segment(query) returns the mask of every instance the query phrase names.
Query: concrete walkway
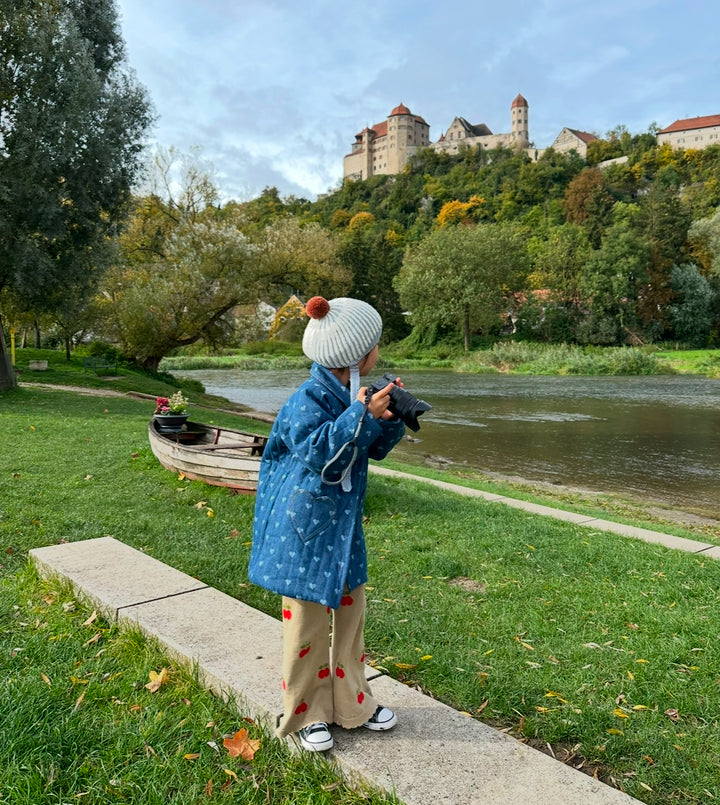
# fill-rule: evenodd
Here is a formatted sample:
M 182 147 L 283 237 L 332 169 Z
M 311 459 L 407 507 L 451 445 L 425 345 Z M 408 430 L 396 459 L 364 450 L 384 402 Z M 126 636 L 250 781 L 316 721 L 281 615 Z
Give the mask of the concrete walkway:
M 242 712 L 274 729 L 282 713 L 281 677 L 282 623 L 109 536 L 31 550 L 30 555 L 41 573 L 68 579 L 78 596 L 85 599 L 107 617 L 128 624 L 138 624 L 143 632 L 157 639 L 176 660 L 196 666 L 201 682 L 222 696 L 234 698 Z M 348 731 L 333 727 L 336 748 L 328 756 L 346 778 L 363 782 L 394 794 L 408 805 L 629 805 L 634 799 L 384 675 L 368 666 L 367 673 L 377 697 L 398 713 L 399 725 L 389 733 L 372 733 L 363 729 Z

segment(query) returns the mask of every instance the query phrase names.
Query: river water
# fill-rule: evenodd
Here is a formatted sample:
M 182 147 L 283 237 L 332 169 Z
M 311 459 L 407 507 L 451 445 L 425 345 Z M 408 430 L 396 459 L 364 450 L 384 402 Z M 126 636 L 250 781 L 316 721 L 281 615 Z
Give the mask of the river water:
M 434 407 L 420 418 L 420 432 L 407 434 L 418 441 L 403 440 L 392 453 L 401 461 L 442 466 L 447 462 L 463 464 L 483 472 L 612 493 L 622 493 L 647 501 L 656 501 L 709 517 L 720 518 L 720 380 L 686 376 L 617 377 L 553 377 L 461 374 L 437 370 L 399 372 L 408 390 Z M 307 376 L 307 371 L 196 370 L 176 373 L 201 380 L 207 391 L 264 412 L 276 413 L 285 400 Z

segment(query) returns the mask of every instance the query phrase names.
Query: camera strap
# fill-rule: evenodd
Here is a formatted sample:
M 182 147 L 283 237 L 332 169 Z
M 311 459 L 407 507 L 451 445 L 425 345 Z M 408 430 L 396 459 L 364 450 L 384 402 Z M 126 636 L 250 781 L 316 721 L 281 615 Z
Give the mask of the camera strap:
M 356 443 L 358 437 L 369 405 L 369 399 L 370 395 L 366 394 L 365 400 L 363 404 L 363 410 L 360 416 L 354 433 L 352 439 L 344 443 L 332 458 L 323 466 L 320 476 L 322 482 L 328 485 L 335 485 L 342 484 L 342 489 L 347 492 L 352 490 L 350 474 L 353 466 L 357 458 L 358 450 Z M 326 476 L 326 472 L 330 472 L 334 463 L 338 461 L 340 457 L 349 447 L 352 447 L 353 453 L 349 463 L 342 472 L 338 480 L 329 480 Z

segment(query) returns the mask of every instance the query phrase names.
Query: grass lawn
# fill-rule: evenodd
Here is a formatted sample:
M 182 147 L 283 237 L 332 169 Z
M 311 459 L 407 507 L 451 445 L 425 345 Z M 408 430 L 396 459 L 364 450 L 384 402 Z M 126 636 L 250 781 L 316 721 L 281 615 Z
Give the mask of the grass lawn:
M 649 803 L 701 803 L 720 800 L 720 678 L 720 563 L 437 490 L 417 482 L 371 477 L 366 508 L 370 571 L 367 643 L 375 662 L 390 674 L 563 759 Z M 240 717 L 201 689 L 180 669 L 171 666 L 171 681 L 153 696 L 144 689 L 150 671 L 169 665 L 154 645 L 105 623 L 84 627 L 90 613 L 81 607 L 67 613 L 68 591 L 44 586 L 27 569 L 26 553 L 31 547 L 109 534 L 266 612 L 280 614 L 277 597 L 246 583 L 254 498 L 181 480 L 158 465 L 146 442 L 151 403 L 123 397 L 95 397 L 28 387 L 0 394 L 3 452 L 0 476 L 0 549 L 2 553 L 2 656 L 4 712 L 12 705 L 19 713 L 0 726 L 0 791 L 8 802 L 35 803 L 69 801 L 85 787 L 93 793 L 79 802 L 138 802 L 135 788 L 122 793 L 110 780 L 151 780 L 159 801 L 204 802 L 198 792 L 212 776 L 214 801 L 264 801 L 264 781 L 304 780 L 307 788 L 280 802 L 321 802 L 329 782 L 314 762 L 298 771 L 279 744 L 247 724 L 252 738 L 261 737 L 260 761 L 233 765 L 207 745 L 214 720 L 220 735 L 243 727 Z M 204 410 L 200 419 L 259 429 L 259 424 Z M 18 794 L 19 769 L 30 770 L 34 787 Z M 329 801 L 352 801 L 345 787 L 328 791 Z M 100 631 L 99 645 L 85 644 Z

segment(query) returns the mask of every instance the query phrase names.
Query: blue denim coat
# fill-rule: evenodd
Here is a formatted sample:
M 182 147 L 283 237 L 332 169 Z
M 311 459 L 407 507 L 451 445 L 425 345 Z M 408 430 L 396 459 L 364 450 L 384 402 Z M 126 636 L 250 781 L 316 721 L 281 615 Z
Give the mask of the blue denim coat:
M 292 395 L 279 412 L 263 454 L 255 510 L 253 542 L 248 576 L 253 583 L 283 595 L 338 608 L 345 585 L 351 590 L 367 581 L 367 563 L 362 522 L 369 458 L 382 459 L 402 437 L 405 427 L 400 420 L 376 420 L 359 401 L 350 401 L 349 392 L 329 370 L 313 363 L 310 378 Z M 338 481 L 349 464 L 352 489 L 346 492 Z

